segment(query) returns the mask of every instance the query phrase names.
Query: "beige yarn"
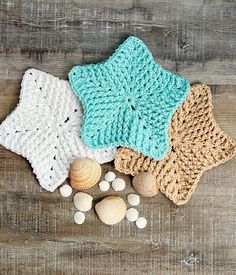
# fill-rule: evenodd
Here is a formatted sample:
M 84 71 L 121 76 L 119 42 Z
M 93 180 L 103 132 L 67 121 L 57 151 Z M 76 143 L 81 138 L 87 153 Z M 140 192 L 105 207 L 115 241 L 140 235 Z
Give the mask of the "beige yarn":
M 157 182 L 160 186 L 161 191 L 178 205 L 185 204 L 189 199 L 194 191 L 201 176 L 205 171 L 224 162 L 233 157 L 235 150 L 235 142 L 221 130 L 214 119 L 212 112 L 213 107 L 212 102 L 210 88 L 205 85 L 199 84 L 192 87 L 187 98 L 173 116 L 169 133 L 171 147 L 165 158 L 161 161 L 157 161 L 131 149 L 123 147 L 119 149 L 115 159 L 115 168 L 119 171 L 128 174 L 136 175 L 142 171 L 148 171 L 155 175 Z

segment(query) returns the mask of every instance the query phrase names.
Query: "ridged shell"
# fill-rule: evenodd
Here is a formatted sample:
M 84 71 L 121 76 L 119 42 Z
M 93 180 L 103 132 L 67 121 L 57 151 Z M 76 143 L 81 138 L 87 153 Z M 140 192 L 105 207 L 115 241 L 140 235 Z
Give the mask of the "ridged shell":
M 76 158 L 71 165 L 69 175 L 70 179 L 70 183 L 73 188 L 79 190 L 83 190 L 88 189 L 95 185 L 99 180 L 101 176 L 102 170 L 100 164 L 94 160 L 89 158 Z
M 82 192 L 77 192 L 74 196 L 74 204 L 77 209 L 83 212 L 85 212 L 89 211 L 92 207 L 92 205 L 93 197 L 89 194 Z
M 104 223 L 108 225 L 111 225 L 116 224 L 122 221 L 126 214 L 127 207 L 125 202 L 121 197 L 117 196 L 109 196 L 107 197 L 106 197 L 100 202 L 95 205 L 95 209 L 98 216 L 100 220 Z
M 136 191 L 136 192 L 145 197 L 151 197 L 155 196 L 158 192 L 159 191 L 159 187 L 157 185 L 155 177 L 150 173 L 148 172 L 141 172 L 141 173 L 135 176 L 134 177 L 132 183 L 133 187 Z

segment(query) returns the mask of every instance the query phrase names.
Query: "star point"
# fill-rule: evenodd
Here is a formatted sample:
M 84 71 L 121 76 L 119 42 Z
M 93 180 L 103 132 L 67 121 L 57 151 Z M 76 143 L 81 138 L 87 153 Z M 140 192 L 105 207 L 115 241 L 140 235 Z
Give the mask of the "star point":
M 84 122 L 82 128 L 82 135 L 86 144 L 92 148 L 102 148 L 108 146 L 126 146 L 132 148 L 156 159 L 162 159 L 168 151 L 168 128 L 172 115 L 185 99 L 189 90 L 189 85 L 188 81 L 164 69 L 156 63 L 152 55 L 143 42 L 135 37 L 129 37 L 114 53 L 114 54 L 102 63 L 74 67 L 69 74 L 69 78 L 71 86 L 75 93 L 81 100 L 85 111 Z
M 197 185 L 203 173 L 208 170 L 225 162 L 234 156 L 236 149 L 235 142 L 219 128 L 213 116 L 212 110 L 213 108 L 210 89 L 205 85 L 193 85 L 187 98 L 173 116 L 169 133 L 171 146 L 169 152 L 163 160 L 157 161 L 138 152 L 124 147 L 119 149 L 115 159 L 115 168 L 121 172 L 134 175 L 144 171 L 148 171 L 155 175 L 157 183 L 160 184 L 160 190 L 169 198 L 179 205 L 184 204 L 189 200 Z
M 91 150 L 82 142 L 80 130 L 82 115 L 81 105 L 78 99 L 71 90 L 68 81 L 63 80 L 35 69 L 30 69 L 25 72 L 21 85 L 20 100 L 15 110 L 4 120 L 0 126 L 0 144 L 12 151 L 23 156 L 29 161 L 40 184 L 44 188 L 50 191 L 54 191 L 68 176 L 68 171 L 70 164 L 75 156 L 88 157 L 95 159 L 100 163 L 108 162 L 115 158 L 116 148 L 107 148 L 104 150 Z

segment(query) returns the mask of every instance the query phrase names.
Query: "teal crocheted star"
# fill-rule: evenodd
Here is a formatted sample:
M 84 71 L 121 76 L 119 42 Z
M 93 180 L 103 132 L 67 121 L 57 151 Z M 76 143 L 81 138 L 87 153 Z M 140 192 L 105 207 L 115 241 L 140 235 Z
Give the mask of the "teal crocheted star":
M 85 143 L 92 148 L 102 148 L 110 146 L 124 146 L 132 148 L 148 156 L 158 160 L 162 159 L 168 151 L 169 147 L 168 132 L 169 125 L 173 114 L 187 96 L 189 89 L 189 82 L 183 78 L 162 68 L 159 64 L 156 63 L 152 55 L 143 42 L 135 37 L 131 36 L 122 44 L 118 48 L 109 59 L 100 63 L 74 67 L 69 74 L 69 79 L 71 86 L 75 93 L 81 99 L 84 109 L 84 118 L 82 129 L 82 136 Z

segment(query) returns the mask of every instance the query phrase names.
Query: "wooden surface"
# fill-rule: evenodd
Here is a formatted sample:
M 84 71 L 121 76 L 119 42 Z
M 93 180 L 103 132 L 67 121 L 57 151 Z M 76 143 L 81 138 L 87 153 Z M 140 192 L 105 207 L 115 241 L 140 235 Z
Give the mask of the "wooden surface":
M 61 198 L 58 192 L 48 193 L 40 188 L 27 161 L 21 157 L 0 146 L 0 274 L 115 274 L 155 274 L 236 274 L 236 158 L 204 174 L 196 191 L 187 205 L 177 207 L 162 194 L 152 199 L 142 199 L 139 211 L 149 220 L 146 229 L 138 230 L 135 225 L 125 220 L 118 225 L 111 227 L 103 225 L 92 210 L 87 216 L 86 223 L 81 226 L 73 224 L 74 209 L 71 198 Z M 218 0 L 197 1 L 193 0 L 174 1 L 134 0 L 109 1 L 105 0 L 67 0 L 17 0 L 0 1 L 0 118 L 1 122 L 15 107 L 18 100 L 20 83 L 23 72 L 31 66 L 63 78 L 74 64 L 96 62 L 108 57 L 123 39 L 130 35 L 136 35 L 145 41 L 159 63 L 170 69 L 186 76 L 193 82 L 200 81 L 211 85 L 213 94 L 214 112 L 217 121 L 223 130 L 236 139 L 236 66 L 235 60 L 236 38 L 235 30 L 236 18 L 236 1 Z M 132 191 L 129 176 L 123 176 L 126 180 L 128 186 L 122 197 Z M 100 196 L 98 188 L 94 187 L 91 191 L 97 200 Z M 113 169 L 112 163 L 103 166 L 103 172 Z

